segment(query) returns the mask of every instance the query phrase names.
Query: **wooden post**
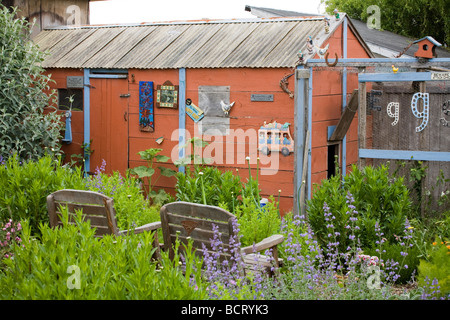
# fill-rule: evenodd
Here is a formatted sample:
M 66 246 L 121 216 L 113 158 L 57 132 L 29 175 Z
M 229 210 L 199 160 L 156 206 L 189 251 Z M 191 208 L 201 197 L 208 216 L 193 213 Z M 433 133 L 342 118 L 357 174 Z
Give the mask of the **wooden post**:
M 304 155 L 306 142 L 305 139 L 305 134 L 307 126 L 307 120 L 306 113 L 308 106 L 308 89 L 309 69 L 297 69 L 295 73 L 295 85 L 294 108 L 295 147 L 294 156 L 294 204 L 293 208 L 294 214 L 298 214 L 300 206 L 299 192 L 301 187 L 305 169 L 305 163 Z
M 358 93 L 358 102 L 359 106 L 358 115 L 358 149 L 365 149 L 366 147 L 366 112 L 367 108 L 366 89 L 366 82 L 359 82 Z M 359 157 L 359 150 L 358 151 L 358 165 L 361 170 L 366 164 L 366 160 Z

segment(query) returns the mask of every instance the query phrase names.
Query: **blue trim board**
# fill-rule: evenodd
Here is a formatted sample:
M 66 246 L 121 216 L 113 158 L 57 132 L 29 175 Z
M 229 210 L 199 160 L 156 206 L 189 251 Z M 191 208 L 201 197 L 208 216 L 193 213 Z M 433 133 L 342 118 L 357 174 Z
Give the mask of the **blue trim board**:
M 108 79 L 127 79 L 128 75 L 124 74 L 90 74 L 90 78 Z
M 295 128 L 295 153 L 297 156 L 295 166 L 295 170 L 296 174 L 295 179 L 295 186 L 298 190 L 294 190 L 294 194 L 298 196 L 302 183 L 304 157 L 303 157 L 305 145 L 305 125 L 306 127 L 305 119 L 306 121 L 305 114 L 306 109 L 305 106 L 305 95 L 306 91 L 305 88 L 306 82 L 305 78 L 296 79 L 295 94 L 297 98 L 295 107 L 296 111 L 296 117 L 294 120 L 296 124 L 294 128 Z M 299 66 L 296 70 L 303 69 L 303 66 Z M 298 204 L 294 204 L 296 209 L 298 208 Z M 297 198 L 297 202 L 301 201 Z
M 442 152 L 420 151 L 415 151 L 393 150 L 388 150 L 366 149 L 359 149 L 359 157 L 362 158 L 385 159 L 406 160 L 434 161 L 450 161 L 450 152 Z
M 84 144 L 87 144 L 86 145 L 90 143 L 90 69 L 84 69 L 84 125 Z M 88 156 L 85 160 L 84 164 L 85 172 L 89 172 L 90 170 L 90 155 L 88 155 Z
M 399 72 L 397 73 L 362 73 L 358 75 L 359 82 L 391 82 L 412 81 L 429 81 L 436 80 L 431 78 L 433 73 L 429 72 Z M 442 81 L 443 79 L 435 79 Z
M 313 69 L 311 66 L 309 69 L 310 76 L 309 74 L 308 89 L 308 103 L 307 107 L 308 113 L 308 129 L 310 133 L 309 136 L 309 140 L 308 161 L 307 184 L 308 187 L 307 192 L 308 199 L 311 199 L 311 185 L 312 181 L 311 178 L 311 160 L 312 138 L 312 134 L 313 136 L 312 127 L 312 112 L 313 90 Z
M 186 68 L 180 68 L 179 71 L 179 94 L 178 98 L 179 100 L 178 104 L 179 108 L 179 146 L 186 144 L 186 135 L 185 131 L 186 127 L 186 74 Z M 185 157 L 185 148 L 179 148 L 179 158 L 181 159 Z M 184 165 L 179 167 L 179 172 L 185 173 L 185 169 Z
M 343 68 L 342 79 L 342 107 L 343 113 L 347 103 L 347 68 L 345 67 Z M 343 43 L 343 59 L 347 58 L 347 47 L 348 39 L 347 28 L 348 30 L 347 24 L 348 26 L 347 18 L 345 18 L 343 24 L 343 37 L 342 35 Z M 345 135 L 342 142 L 342 167 L 341 171 L 343 176 L 345 177 L 346 173 L 346 155 L 347 151 L 346 144 L 346 135 Z
M 402 63 L 417 63 L 419 59 L 415 58 L 343 58 L 338 61 L 339 64 L 353 63 L 370 64 L 385 63 L 389 64 Z M 430 63 L 450 63 L 450 58 L 435 58 L 427 60 Z M 326 63 L 325 59 L 309 59 L 305 64 L 312 63 Z

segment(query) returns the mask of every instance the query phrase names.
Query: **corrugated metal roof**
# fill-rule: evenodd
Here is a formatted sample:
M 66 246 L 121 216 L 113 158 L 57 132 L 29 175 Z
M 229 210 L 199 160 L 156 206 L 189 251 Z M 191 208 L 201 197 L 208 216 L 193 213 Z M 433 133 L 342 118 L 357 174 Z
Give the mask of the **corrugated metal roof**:
M 161 23 L 134 25 L 67 27 L 42 31 L 34 40 L 42 50 L 47 50 L 50 54 L 43 63 L 44 68 L 112 68 L 125 69 L 129 68 L 148 69 L 207 68 L 239 68 L 243 67 L 268 68 L 293 67 L 298 59 L 297 54 L 300 49 L 305 52 L 306 39 L 310 34 L 319 46 L 325 39 L 323 17 L 310 17 L 306 18 L 258 19 Z M 331 23 L 331 34 L 338 23 Z

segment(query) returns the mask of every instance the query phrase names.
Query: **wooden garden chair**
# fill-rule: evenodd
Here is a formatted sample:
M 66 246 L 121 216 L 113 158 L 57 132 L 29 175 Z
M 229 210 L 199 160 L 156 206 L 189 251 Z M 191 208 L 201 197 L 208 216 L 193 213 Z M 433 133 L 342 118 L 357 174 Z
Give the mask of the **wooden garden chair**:
M 169 251 L 169 258 L 174 258 L 174 245 L 177 237 L 181 243 L 188 244 L 188 238 L 193 239 L 193 247 L 197 255 L 203 256 L 203 248 L 202 244 L 205 244 L 210 251 L 211 249 L 211 239 L 213 239 L 213 223 L 217 226 L 225 247 L 229 247 L 229 242 L 230 236 L 236 236 L 231 220 L 236 218 L 232 213 L 218 207 L 179 201 L 167 204 L 162 207 L 160 211 L 163 238 L 164 242 L 164 250 Z M 273 235 L 254 245 L 241 248 L 245 265 L 245 270 L 256 270 L 261 266 L 273 274 L 270 270 L 274 261 L 276 268 L 282 264 L 283 260 L 278 257 L 277 245 L 283 242 L 284 238 L 282 235 Z M 267 256 L 261 255 L 256 255 L 256 252 L 272 249 L 272 262 Z M 221 254 L 221 259 L 229 259 L 231 255 Z M 181 245 L 179 249 L 183 250 Z
M 117 226 L 116 217 L 116 213 L 114 207 L 114 200 L 107 196 L 97 192 L 81 190 L 65 189 L 54 192 L 47 197 L 47 206 L 50 222 L 50 226 L 54 228 L 62 225 L 61 218 L 61 206 L 67 206 L 69 214 L 69 222 L 77 210 L 82 210 L 83 220 L 89 220 L 91 225 L 96 230 L 95 237 L 102 237 L 106 234 L 120 236 L 126 235 L 130 232 L 137 234 L 146 231 L 154 231 L 154 245 L 156 249 L 154 256 L 156 259 L 160 259 L 160 245 L 159 243 L 157 229 L 161 228 L 161 224 L 159 221 L 140 226 L 132 230 L 119 230 Z

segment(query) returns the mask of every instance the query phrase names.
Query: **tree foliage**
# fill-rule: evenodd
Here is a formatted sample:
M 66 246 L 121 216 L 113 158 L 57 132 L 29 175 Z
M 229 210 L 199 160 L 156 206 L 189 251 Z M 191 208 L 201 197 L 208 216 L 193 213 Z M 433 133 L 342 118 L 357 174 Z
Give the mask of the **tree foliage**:
M 341 12 L 345 12 L 352 18 L 366 22 L 368 17 L 373 13 L 367 13 L 367 8 L 372 5 L 379 5 L 381 16 L 381 29 L 417 39 L 427 36 L 431 36 L 444 45 L 450 46 L 450 5 L 449 0 L 345 0 L 321 0 L 326 6 L 326 11 L 331 14 L 336 7 Z
M 49 104 L 55 97 L 54 93 L 47 94 L 49 87 L 50 77 L 45 75 L 41 64 L 44 59 L 45 55 L 30 39 L 32 25 L 23 18 L 15 18 L 16 12 L 15 8 L 10 10 L 0 4 L 0 134 L 0 157 L 8 158 L 15 154 L 21 159 L 37 159 L 47 153 L 60 154 L 61 125 L 62 127 L 61 116 L 47 108 Z

